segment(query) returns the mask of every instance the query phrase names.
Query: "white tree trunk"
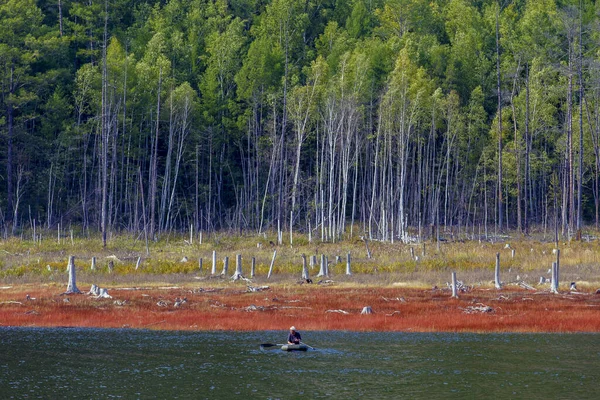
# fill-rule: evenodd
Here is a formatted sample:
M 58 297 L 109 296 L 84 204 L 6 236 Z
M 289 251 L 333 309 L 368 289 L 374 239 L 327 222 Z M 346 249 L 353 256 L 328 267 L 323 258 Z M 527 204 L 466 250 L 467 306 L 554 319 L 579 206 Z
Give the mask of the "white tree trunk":
M 268 280 L 271 277 L 273 270 L 275 260 L 277 251 L 276 249 L 273 254 L 272 260 L 270 265 L 269 270 L 267 277 Z
M 217 258 L 216 251 L 213 250 L 212 257 L 212 261 L 211 274 L 214 275 L 216 274 L 216 270 Z
M 496 257 L 495 274 L 495 288 L 499 290 L 502 286 L 500 279 L 500 253 L 496 253 Z
M 223 261 L 223 269 L 221 275 L 226 276 L 228 272 L 228 268 L 229 260 L 228 256 L 226 256 Z
M 347 254 L 346 269 L 346 275 L 352 275 L 351 268 L 351 254 L 349 253 Z
M 552 272 L 551 279 L 551 286 L 550 290 L 554 293 L 558 293 L 558 266 L 557 262 L 553 262 L 552 265 L 551 274 Z
M 451 285 L 452 293 L 452 298 L 458 298 L 457 290 L 457 286 L 456 273 L 454 272 L 452 272 L 452 281 Z
M 81 293 L 79 289 L 77 288 L 76 283 L 76 276 L 74 260 L 75 256 L 69 256 L 68 266 L 69 278 L 67 289 L 65 293 L 68 294 L 77 293 Z
M 326 259 L 324 254 L 322 254 L 321 257 L 320 269 L 318 274 L 317 277 L 326 276 Z
M 305 280 L 309 280 L 309 274 L 307 266 L 307 262 L 305 254 L 302 254 L 303 269 L 302 270 L 302 279 Z
M 235 273 L 232 277 L 233 280 L 238 280 L 241 278 L 243 278 L 242 271 L 242 256 L 239 254 L 237 254 L 236 257 L 236 269 Z

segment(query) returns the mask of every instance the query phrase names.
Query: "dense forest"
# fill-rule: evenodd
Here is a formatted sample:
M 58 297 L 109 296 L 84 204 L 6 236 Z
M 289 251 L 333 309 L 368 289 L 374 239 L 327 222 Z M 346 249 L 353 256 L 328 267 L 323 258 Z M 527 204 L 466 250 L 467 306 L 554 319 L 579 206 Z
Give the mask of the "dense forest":
M 150 239 L 175 230 L 255 232 L 304 232 L 327 241 L 358 234 L 380 240 L 406 240 L 435 226 L 463 233 L 514 230 L 527 234 L 533 227 L 550 227 L 571 238 L 586 224 L 599 224 L 600 191 L 600 4 L 590 0 L 229 0 L 1 0 L 0 5 L 0 147 L 0 226 L 5 237 L 37 227 L 77 226 L 84 233 L 145 232 Z

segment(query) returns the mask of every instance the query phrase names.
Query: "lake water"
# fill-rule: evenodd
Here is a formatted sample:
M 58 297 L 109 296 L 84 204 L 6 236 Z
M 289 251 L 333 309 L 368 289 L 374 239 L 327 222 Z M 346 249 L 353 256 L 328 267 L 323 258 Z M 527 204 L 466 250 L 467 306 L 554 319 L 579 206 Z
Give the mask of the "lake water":
M 600 334 L 490 334 L 303 332 L 304 340 L 317 349 L 306 352 L 284 352 L 278 349 L 260 350 L 259 343 L 279 343 L 286 338 L 287 332 L 186 332 L 127 330 L 0 328 L 0 399 L 38 398 L 133 399 L 244 399 L 337 398 L 418 399 L 465 398 L 600 399 Z

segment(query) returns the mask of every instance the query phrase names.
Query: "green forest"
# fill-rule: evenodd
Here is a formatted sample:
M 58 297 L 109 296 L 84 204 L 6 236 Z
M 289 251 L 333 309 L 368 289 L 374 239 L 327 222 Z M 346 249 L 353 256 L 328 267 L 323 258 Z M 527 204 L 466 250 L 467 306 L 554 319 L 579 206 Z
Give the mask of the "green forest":
M 128 232 L 154 238 L 173 231 L 279 232 L 279 241 L 297 231 L 325 241 L 358 235 L 381 241 L 406 241 L 435 227 L 468 235 L 513 230 L 526 234 L 543 226 L 573 238 L 586 226 L 598 225 L 600 194 L 600 4 L 589 0 L 301 0 L 0 0 L 0 226 L 4 238 L 37 228 L 74 227 L 85 234 Z

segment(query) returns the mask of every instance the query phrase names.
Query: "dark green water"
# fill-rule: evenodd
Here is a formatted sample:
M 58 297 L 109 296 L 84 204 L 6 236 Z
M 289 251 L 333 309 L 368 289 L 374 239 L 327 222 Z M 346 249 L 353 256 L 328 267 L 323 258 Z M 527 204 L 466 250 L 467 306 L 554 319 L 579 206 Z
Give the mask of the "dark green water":
M 456 334 L 303 332 L 305 341 L 318 349 L 313 351 L 288 353 L 277 350 L 260 350 L 259 344 L 263 342 L 279 343 L 286 338 L 287 331 L 242 333 L 222 332 L 166 332 L 127 330 L 0 328 L 0 399 L 25 398 L 62 399 L 66 398 L 105 399 L 113 398 L 136 399 L 205 399 L 257 398 L 262 399 L 316 398 L 423 399 L 459 398 L 600 399 L 600 334 Z

